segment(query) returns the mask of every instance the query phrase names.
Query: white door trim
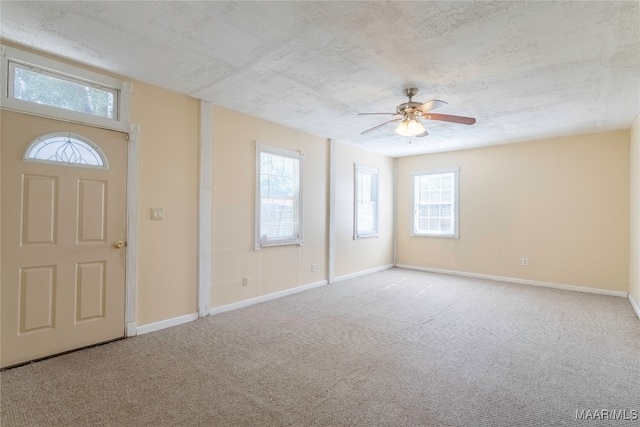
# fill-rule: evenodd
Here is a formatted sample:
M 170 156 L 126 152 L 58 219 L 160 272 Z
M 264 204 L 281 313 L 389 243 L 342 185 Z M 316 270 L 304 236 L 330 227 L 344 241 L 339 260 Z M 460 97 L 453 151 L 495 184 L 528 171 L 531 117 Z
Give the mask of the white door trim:
M 125 337 L 135 336 L 137 334 L 136 311 L 137 271 L 137 248 L 138 196 L 139 174 L 138 166 L 140 125 L 131 123 L 130 128 L 128 142 L 127 183 L 127 239 L 125 291 L 126 291 L 125 314 Z

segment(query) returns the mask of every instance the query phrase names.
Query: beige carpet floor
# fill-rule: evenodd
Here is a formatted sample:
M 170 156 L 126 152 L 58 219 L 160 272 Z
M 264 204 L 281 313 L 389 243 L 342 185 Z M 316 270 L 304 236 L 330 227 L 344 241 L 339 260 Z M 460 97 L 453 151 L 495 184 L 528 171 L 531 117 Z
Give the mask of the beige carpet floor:
M 640 324 L 627 299 L 398 269 L 391 269 L 152 333 L 72 353 L 0 372 L 1 426 L 492 426 L 640 426 Z

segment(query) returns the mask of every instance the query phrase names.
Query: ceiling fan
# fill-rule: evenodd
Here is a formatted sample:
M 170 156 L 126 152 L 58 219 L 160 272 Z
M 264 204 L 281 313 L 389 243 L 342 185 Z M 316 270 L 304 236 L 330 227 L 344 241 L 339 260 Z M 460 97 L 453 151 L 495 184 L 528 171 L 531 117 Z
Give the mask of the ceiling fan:
M 472 125 L 476 122 L 475 118 L 451 115 L 430 113 L 434 110 L 448 104 L 446 102 L 434 99 L 425 103 L 415 102 L 412 99 L 419 90 L 414 87 L 403 89 L 403 94 L 409 98 L 409 101 L 398 105 L 395 113 L 359 113 L 359 115 L 392 115 L 394 118 L 364 131 L 360 134 L 366 134 L 382 127 L 390 123 L 400 122 L 394 131 L 401 136 L 410 136 L 423 137 L 429 134 L 420 119 L 443 121 L 468 125 Z

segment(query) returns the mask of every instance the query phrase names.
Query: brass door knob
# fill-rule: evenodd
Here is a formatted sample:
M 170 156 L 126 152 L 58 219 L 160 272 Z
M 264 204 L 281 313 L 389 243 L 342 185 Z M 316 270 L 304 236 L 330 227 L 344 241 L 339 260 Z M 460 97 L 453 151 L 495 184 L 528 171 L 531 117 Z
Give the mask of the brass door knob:
M 123 241 L 117 241 L 114 245 L 114 247 L 120 249 L 126 246 L 126 243 Z

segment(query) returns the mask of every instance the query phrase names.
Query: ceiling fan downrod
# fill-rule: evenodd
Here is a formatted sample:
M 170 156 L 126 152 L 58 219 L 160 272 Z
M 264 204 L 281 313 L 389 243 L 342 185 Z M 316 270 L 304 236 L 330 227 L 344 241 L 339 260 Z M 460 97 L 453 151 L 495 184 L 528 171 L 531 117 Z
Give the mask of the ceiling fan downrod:
M 421 103 L 412 101 L 413 96 L 417 95 L 418 89 L 414 87 L 413 87 L 403 89 L 403 94 L 409 98 L 408 102 L 403 103 L 397 106 L 396 109 L 396 114 L 403 114 L 403 115 L 412 111 L 419 106 L 422 105 Z
M 414 87 L 410 87 L 408 88 L 404 88 L 403 90 L 403 94 L 409 98 L 409 102 L 412 102 L 412 97 L 416 95 L 418 91 L 418 89 Z

